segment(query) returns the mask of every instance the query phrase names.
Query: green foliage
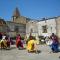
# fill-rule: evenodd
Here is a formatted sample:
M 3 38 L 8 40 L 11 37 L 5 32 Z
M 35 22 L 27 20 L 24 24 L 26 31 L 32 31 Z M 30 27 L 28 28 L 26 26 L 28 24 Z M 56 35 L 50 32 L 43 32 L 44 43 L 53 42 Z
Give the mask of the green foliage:
M 15 37 L 11 37 L 12 40 L 16 40 L 16 35 Z
M 24 37 L 22 35 L 21 40 L 24 40 Z

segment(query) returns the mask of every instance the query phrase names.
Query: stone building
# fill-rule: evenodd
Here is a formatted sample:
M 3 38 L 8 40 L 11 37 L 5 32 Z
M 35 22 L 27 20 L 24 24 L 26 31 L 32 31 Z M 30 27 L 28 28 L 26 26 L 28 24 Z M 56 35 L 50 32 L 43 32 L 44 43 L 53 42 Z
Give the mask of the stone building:
M 26 34 L 26 24 L 30 19 L 23 16 L 22 17 L 18 9 L 19 8 L 16 8 L 13 14 L 12 19 L 11 21 L 6 21 L 6 25 L 7 24 L 9 28 L 8 32 L 9 31 L 8 35 L 10 35 L 10 37 L 13 37 L 17 35 L 18 34 L 22 35 L 20 36 L 25 36 Z
M 4 21 L 4 19 L 0 19 L 0 32 L 9 32 L 7 34 L 11 36 L 12 37 L 16 36 L 18 34 L 22 35 L 20 36 L 25 36 L 25 34 L 28 38 L 31 33 L 32 35 L 37 37 L 40 36 L 49 36 L 53 33 L 56 33 L 54 34 L 58 35 L 59 39 L 60 37 L 60 16 L 51 18 L 44 18 L 40 20 L 35 20 L 22 16 L 21 15 L 18 9 L 19 8 L 16 8 L 12 16 L 12 20 L 10 21 Z
M 16 23 L 26 24 L 28 21 L 27 19 L 29 18 L 22 16 L 21 15 L 17 7 L 14 12 L 12 17 L 12 21 Z
M 37 36 L 38 30 L 37 21 L 32 20 L 27 23 L 26 24 L 26 35 L 28 38 L 31 33 L 33 36 Z
M 8 26 L 9 27 L 8 34 L 10 37 L 14 37 L 18 34 L 22 35 L 20 36 L 25 36 L 26 32 L 26 28 L 25 24 L 23 24 L 19 23 L 21 24 L 9 21 L 6 21 L 6 23 Z
M 60 40 L 60 17 L 57 17 L 56 20 L 56 33 Z
M 0 18 L 0 33 L 7 33 L 8 30 L 9 29 L 6 23 L 7 22 L 3 21 L 5 20 Z M 8 29 L 7 29 L 7 28 L 8 28 Z
M 48 19 L 42 20 L 38 22 L 37 21 L 38 29 L 38 35 L 47 36 L 49 36 L 53 33 L 57 34 L 56 33 L 56 22 L 55 18 L 50 18 Z
M 27 23 L 26 26 L 26 35 L 29 36 L 30 32 L 32 33 L 32 35 L 39 36 L 46 36 L 44 37 L 49 36 L 53 33 L 55 33 L 60 39 L 60 17 L 54 17 L 52 18 L 46 18 L 48 19 L 44 18 L 40 20 L 33 20 L 32 22 L 32 20 Z M 34 31 L 35 33 L 33 35 L 33 33 Z M 31 31 L 32 30 L 32 32 Z

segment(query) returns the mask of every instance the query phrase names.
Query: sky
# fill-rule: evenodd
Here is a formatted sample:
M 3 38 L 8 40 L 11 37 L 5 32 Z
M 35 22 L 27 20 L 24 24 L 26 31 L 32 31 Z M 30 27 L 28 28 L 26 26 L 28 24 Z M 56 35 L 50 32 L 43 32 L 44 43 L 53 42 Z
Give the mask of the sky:
M 0 0 L 0 17 L 6 20 L 11 20 L 11 19 L 13 15 L 13 13 L 16 7 L 18 7 L 18 8 L 20 12 L 21 16 L 23 16 L 33 19 L 38 19 L 46 17 L 48 18 L 51 17 L 60 16 L 60 0 Z

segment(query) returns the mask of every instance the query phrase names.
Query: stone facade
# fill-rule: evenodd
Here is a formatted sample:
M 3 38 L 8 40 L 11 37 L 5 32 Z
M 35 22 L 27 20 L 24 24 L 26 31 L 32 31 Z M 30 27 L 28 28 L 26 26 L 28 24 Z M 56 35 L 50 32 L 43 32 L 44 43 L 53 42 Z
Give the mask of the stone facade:
M 12 17 L 12 21 L 16 23 L 26 24 L 27 22 L 27 21 L 26 17 L 22 16 L 21 15 L 17 7 L 14 12 Z
M 44 37 L 49 36 L 53 33 L 54 33 L 60 37 L 60 32 L 59 34 L 60 30 L 60 26 L 59 28 L 60 24 L 60 17 L 53 17 L 55 18 L 51 18 L 38 20 L 35 21 L 34 19 L 32 22 L 32 20 L 27 23 L 26 26 L 26 34 L 28 37 L 31 31 L 32 28 L 35 33 L 34 32 L 34 35 L 32 31 L 32 35 L 41 36 L 46 36 Z
M 37 23 L 38 27 L 38 35 L 47 36 L 49 36 L 53 33 L 57 34 L 56 33 L 56 25 L 55 18 L 51 19 L 46 19 L 42 21 L 40 21 Z
M 7 29 L 8 27 L 5 21 L 3 21 L 5 20 L 0 18 L 0 33 L 7 33 Z
M 12 20 L 10 21 L 6 21 L 7 26 L 8 24 L 9 29 L 8 30 L 8 34 L 10 37 L 14 37 L 18 34 L 22 35 L 20 36 L 25 36 L 26 34 L 26 23 L 28 22 L 28 18 L 21 16 L 20 12 L 19 12 L 18 8 L 16 8 L 12 16 Z
M 8 33 L 9 31 L 8 35 L 11 37 L 14 37 L 18 34 L 22 35 L 20 36 L 25 36 L 26 32 L 26 25 L 24 24 L 15 23 L 10 21 L 6 21 L 7 26 L 8 24 L 9 29 Z
M 60 39 L 60 17 L 57 17 L 56 20 L 56 27 L 57 31 L 57 35 Z
M 29 37 L 30 33 L 34 36 L 37 36 L 38 31 L 37 22 L 38 21 L 34 21 L 33 20 L 29 21 L 26 25 L 26 36 Z
M 22 35 L 20 36 L 25 36 L 25 34 L 28 38 L 31 33 L 34 37 L 35 35 L 37 39 L 38 36 L 49 36 L 53 33 L 56 33 L 54 34 L 58 35 L 59 39 L 60 37 L 60 16 L 58 17 L 51 18 L 45 19 L 46 18 L 39 20 L 33 20 L 29 18 L 22 16 L 21 15 L 19 12 L 18 8 L 16 8 L 13 15 L 12 16 L 12 20 L 10 21 L 6 21 L 6 22 L 2 19 L 0 19 L 0 32 L 7 32 L 7 34 L 11 37 L 13 37 L 17 35 L 18 34 Z
M 21 16 L 17 18 L 14 18 L 13 22 L 17 23 L 26 24 L 26 22 L 27 22 L 25 17 Z

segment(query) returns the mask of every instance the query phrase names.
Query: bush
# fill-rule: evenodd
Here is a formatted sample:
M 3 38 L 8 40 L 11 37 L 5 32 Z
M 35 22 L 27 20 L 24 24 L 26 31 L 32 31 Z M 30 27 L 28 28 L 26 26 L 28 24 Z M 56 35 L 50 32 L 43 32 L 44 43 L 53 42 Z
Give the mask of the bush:
M 22 35 L 21 40 L 24 40 L 24 37 Z
M 11 37 L 12 40 L 16 40 L 16 37 Z

